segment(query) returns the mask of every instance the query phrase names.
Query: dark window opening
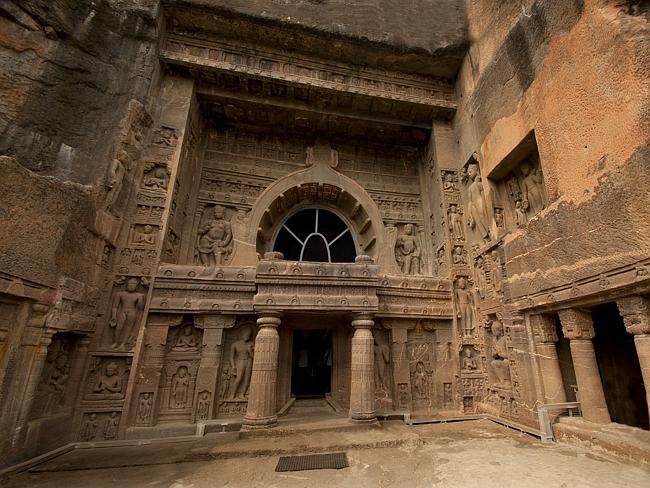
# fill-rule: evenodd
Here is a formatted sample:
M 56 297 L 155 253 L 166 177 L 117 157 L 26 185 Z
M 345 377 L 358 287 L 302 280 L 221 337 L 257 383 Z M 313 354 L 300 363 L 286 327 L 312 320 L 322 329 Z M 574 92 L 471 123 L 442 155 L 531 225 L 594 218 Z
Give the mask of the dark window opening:
M 329 262 L 354 262 L 356 255 L 356 246 L 350 230 L 344 221 L 333 212 L 319 208 L 312 208 L 299 211 L 288 219 L 279 231 L 274 244 L 273 251 L 282 252 L 285 260 L 298 261 Z

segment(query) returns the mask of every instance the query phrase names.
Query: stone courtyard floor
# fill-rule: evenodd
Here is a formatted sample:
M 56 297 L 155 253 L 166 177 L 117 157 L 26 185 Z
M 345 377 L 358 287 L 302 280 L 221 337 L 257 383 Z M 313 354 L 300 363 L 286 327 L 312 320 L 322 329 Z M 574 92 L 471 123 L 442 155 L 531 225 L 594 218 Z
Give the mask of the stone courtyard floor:
M 0 481 L 0 486 L 8 488 L 31 487 L 97 488 L 110 487 L 193 488 L 234 487 L 340 487 L 361 488 L 380 487 L 557 488 L 607 487 L 650 488 L 650 466 L 629 463 L 566 444 L 541 444 L 538 439 L 484 420 L 455 423 L 407 426 L 399 422 L 386 422 L 379 427 L 354 430 L 305 432 L 279 437 L 256 437 L 237 440 L 237 434 L 210 434 L 198 440 L 133 447 L 113 447 L 76 450 L 35 467 L 31 470 Z M 347 452 L 350 467 L 343 469 L 278 473 L 274 471 L 279 455 L 342 450 Z

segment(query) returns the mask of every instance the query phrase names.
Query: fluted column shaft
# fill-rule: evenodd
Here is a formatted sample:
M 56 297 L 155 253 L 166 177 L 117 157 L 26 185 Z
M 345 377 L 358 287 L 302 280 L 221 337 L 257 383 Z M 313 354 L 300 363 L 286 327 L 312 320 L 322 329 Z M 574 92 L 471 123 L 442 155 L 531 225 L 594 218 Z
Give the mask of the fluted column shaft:
M 566 395 L 556 345 L 558 338 L 557 336 L 555 323 L 552 317 L 544 315 L 533 315 L 530 319 L 536 346 L 544 391 L 545 403 L 562 403 L 566 402 Z
M 611 419 L 607 405 L 592 341 L 594 334 L 593 323 L 590 312 L 577 309 L 568 309 L 559 312 L 564 336 L 570 340 L 570 346 L 578 388 L 583 418 L 596 423 L 610 423 Z
M 371 330 L 375 323 L 370 316 L 363 315 L 354 318 L 351 323 L 355 330 L 352 340 L 351 351 L 351 385 L 349 418 L 353 421 L 371 421 L 376 419 L 374 396 L 374 340 Z
M 271 427 L 277 423 L 276 395 L 279 343 L 279 335 L 277 329 L 282 322 L 278 314 L 265 313 L 256 321 L 260 328 L 255 340 L 255 345 L 247 411 L 243 421 L 243 429 L 251 429 Z
M 650 413 L 650 300 L 644 297 L 638 296 L 631 296 L 618 300 L 617 305 L 625 324 L 627 331 L 634 335 L 634 340 L 642 375 L 645 388 L 647 405 Z

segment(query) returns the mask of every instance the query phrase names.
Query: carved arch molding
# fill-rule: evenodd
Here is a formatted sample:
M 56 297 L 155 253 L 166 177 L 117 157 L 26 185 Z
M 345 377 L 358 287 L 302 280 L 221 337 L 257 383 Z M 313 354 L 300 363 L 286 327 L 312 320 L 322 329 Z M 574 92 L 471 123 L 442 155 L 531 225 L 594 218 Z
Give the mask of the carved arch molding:
M 344 217 L 351 226 L 351 230 L 355 233 L 360 254 L 365 254 L 375 258 L 383 242 L 383 224 L 378 207 L 367 192 L 353 180 L 328 167 L 317 166 L 293 173 L 275 182 L 264 191 L 254 206 L 250 223 L 258 230 L 254 235 L 256 249 L 261 255 L 271 250 L 273 235 L 289 214 L 299 209 L 316 206 L 335 210 Z

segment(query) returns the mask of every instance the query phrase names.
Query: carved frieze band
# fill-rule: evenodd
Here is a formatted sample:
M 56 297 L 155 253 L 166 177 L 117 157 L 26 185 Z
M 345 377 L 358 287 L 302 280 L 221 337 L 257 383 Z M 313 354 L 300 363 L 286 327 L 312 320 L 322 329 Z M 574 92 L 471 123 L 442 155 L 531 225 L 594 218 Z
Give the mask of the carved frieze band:
M 353 70 L 344 65 L 308 59 L 297 60 L 275 52 L 261 50 L 256 46 L 254 50 L 247 46 L 234 47 L 231 42 L 227 45 L 215 42 L 207 42 L 176 35 L 169 35 L 160 54 L 161 59 L 167 62 L 185 65 L 192 64 L 229 72 L 238 72 L 252 76 L 269 78 L 303 84 L 333 90 L 342 91 L 430 106 L 456 109 L 452 84 L 413 75 L 409 76 L 401 73 L 387 73 L 366 68 Z

